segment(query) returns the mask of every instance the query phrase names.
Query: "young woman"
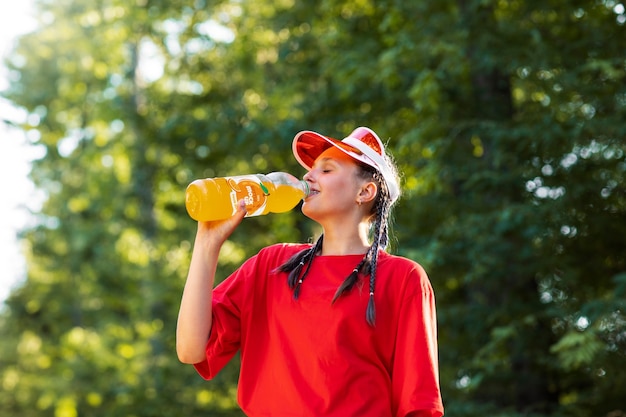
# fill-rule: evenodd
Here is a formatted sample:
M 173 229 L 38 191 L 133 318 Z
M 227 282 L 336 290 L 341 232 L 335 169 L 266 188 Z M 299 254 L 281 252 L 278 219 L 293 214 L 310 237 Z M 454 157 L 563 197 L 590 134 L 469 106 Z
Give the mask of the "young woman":
M 250 417 L 372 417 L 443 416 L 443 409 L 439 386 L 435 297 L 424 269 L 414 261 L 386 253 L 389 212 L 400 193 L 396 171 L 380 140 L 372 130 L 360 126 L 341 142 L 308 130 L 298 133 L 293 142 L 294 156 L 308 172 L 304 176 L 312 191 L 301 206 L 304 214 L 321 225 L 323 232 L 314 244 L 276 244 L 261 250 L 214 289 L 214 279 L 220 248 L 244 217 L 245 209 L 243 205 L 235 216 L 225 221 L 199 223 L 190 268 L 182 299 L 177 326 L 177 354 L 182 362 L 192 364 L 204 379 L 212 379 L 238 350 L 242 353 L 237 402 Z

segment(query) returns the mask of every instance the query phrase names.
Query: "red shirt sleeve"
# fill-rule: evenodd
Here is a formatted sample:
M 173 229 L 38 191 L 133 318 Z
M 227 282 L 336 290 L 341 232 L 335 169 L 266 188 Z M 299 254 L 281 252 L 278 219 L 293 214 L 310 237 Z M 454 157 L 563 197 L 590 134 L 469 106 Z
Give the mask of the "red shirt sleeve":
M 205 360 L 194 365 L 198 373 L 207 380 L 214 378 L 217 374 L 232 358 L 239 349 L 241 342 L 241 312 L 239 306 L 247 305 L 246 300 L 249 296 L 250 288 L 248 284 L 254 277 L 258 255 L 247 260 L 244 264 L 225 280 L 214 288 L 212 302 L 212 327 L 206 347 L 206 356 Z
M 417 277 L 408 281 L 399 310 L 398 332 L 396 342 L 392 372 L 392 393 L 397 417 L 417 416 L 422 417 L 439 417 L 443 415 L 443 405 L 441 399 L 439 383 L 436 310 L 434 293 L 425 272 L 418 266 L 415 270 Z

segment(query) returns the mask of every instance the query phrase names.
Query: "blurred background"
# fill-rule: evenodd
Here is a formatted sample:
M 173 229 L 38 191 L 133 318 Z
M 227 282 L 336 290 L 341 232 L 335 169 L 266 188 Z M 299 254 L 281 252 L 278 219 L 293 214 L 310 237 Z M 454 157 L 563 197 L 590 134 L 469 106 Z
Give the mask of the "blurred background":
M 626 417 L 626 43 L 626 10 L 618 0 L 464 0 L 451 1 L 298 0 L 144 0 L 58 1 L 34 0 L 2 8 L 3 63 L 0 104 L 2 187 L 2 307 L 0 311 L 0 415 L 10 417 L 242 416 L 236 405 L 237 360 L 209 383 L 176 359 L 174 335 L 177 313 L 196 227 L 184 209 L 184 188 L 195 178 L 282 170 L 304 175 L 291 154 L 291 140 L 299 130 L 315 130 L 341 139 L 361 124 L 373 128 L 388 145 L 402 171 L 404 194 L 395 211 L 391 252 L 415 259 L 427 269 L 437 296 L 442 394 L 447 416 Z M 246 219 L 224 248 L 218 275 L 224 277 L 263 246 L 280 241 L 305 242 L 320 231 L 296 209 L 289 213 Z

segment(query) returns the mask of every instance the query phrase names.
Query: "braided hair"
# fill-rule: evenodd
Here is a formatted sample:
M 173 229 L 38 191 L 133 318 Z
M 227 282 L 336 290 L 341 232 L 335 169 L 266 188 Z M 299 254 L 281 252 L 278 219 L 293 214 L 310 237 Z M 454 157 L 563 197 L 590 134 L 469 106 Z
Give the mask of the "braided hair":
M 374 297 L 376 278 L 376 270 L 378 259 L 379 249 L 385 249 L 389 241 L 389 215 L 393 202 L 390 197 L 388 189 L 381 173 L 368 165 L 359 163 L 358 175 L 363 179 L 373 181 L 377 184 L 378 191 L 372 209 L 370 219 L 371 225 L 370 232 L 372 243 L 364 257 L 338 288 L 333 298 L 332 303 L 342 296 L 348 293 L 357 283 L 360 275 L 369 275 L 369 299 L 366 311 L 366 321 L 371 326 L 375 326 L 376 316 Z M 298 298 L 302 284 L 307 275 L 315 257 L 321 251 L 324 235 L 322 234 L 312 246 L 297 253 L 276 270 L 282 272 L 288 272 L 288 284 L 293 293 L 294 300 Z M 389 165 L 394 166 L 389 159 Z

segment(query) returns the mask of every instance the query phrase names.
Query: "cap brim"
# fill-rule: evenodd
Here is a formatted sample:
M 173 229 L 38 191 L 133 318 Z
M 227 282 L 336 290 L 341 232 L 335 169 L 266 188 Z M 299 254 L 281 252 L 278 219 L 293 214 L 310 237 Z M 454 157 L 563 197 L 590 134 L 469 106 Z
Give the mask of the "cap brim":
M 336 144 L 341 143 L 335 139 L 327 137 L 312 131 L 301 131 L 294 138 L 292 145 L 294 156 L 301 165 L 309 171 L 317 158 L 327 149 L 334 145 L 340 147 Z
M 295 137 L 292 146 L 294 155 L 298 162 L 309 171 L 317 159 L 323 152 L 333 146 L 339 149 L 349 156 L 357 162 L 362 162 L 371 165 L 363 156 L 359 150 L 351 146 L 333 138 L 327 137 L 312 131 L 301 131 Z

